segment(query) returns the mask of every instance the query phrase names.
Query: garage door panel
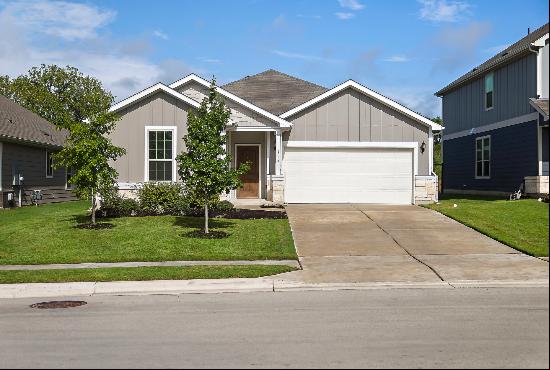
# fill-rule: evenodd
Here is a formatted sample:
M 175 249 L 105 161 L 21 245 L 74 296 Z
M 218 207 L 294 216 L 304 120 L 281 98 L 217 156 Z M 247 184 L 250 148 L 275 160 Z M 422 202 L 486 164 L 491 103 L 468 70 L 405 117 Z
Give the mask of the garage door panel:
M 375 203 L 410 204 L 412 197 L 412 150 L 402 149 L 353 149 L 287 148 L 284 161 L 285 177 L 285 200 L 289 203 Z

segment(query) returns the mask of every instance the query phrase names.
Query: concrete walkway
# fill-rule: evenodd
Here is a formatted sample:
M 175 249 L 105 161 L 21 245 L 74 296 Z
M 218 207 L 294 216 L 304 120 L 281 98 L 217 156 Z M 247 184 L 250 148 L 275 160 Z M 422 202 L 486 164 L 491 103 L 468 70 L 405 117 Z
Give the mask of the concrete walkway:
M 415 206 L 361 205 L 288 205 L 287 210 L 299 256 L 304 270 L 281 275 L 283 282 L 308 285 L 317 284 L 422 284 L 435 285 L 443 283 L 455 286 L 488 285 L 512 283 L 548 284 L 549 266 L 547 262 L 523 254 L 432 210 Z
M 109 263 L 91 263 L 69 264 L 26 265 L 0 265 L 0 271 L 29 270 L 47 270 L 70 269 L 87 269 L 110 268 L 124 268 L 147 267 L 174 267 L 197 266 L 227 266 L 260 265 L 282 265 L 296 268 L 300 268 L 299 262 L 294 260 L 246 260 L 242 261 L 176 261 L 154 262 L 131 262 Z

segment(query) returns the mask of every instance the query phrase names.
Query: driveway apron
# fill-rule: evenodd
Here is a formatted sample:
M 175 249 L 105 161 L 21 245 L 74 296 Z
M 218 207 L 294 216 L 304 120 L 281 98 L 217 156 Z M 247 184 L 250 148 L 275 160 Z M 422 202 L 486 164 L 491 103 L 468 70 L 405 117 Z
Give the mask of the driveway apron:
M 432 210 L 412 205 L 315 204 L 308 205 L 292 204 L 287 206 L 288 215 L 303 271 L 286 274 L 285 279 L 312 284 L 337 283 L 422 283 L 429 284 L 445 282 L 451 285 L 472 282 L 547 281 L 549 276 L 547 262 L 523 254 L 451 219 Z

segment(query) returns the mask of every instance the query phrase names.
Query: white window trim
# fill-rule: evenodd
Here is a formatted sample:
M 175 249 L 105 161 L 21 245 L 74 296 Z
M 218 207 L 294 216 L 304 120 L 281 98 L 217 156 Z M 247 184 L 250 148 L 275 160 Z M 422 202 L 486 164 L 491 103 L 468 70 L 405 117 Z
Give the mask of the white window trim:
M 54 176 L 53 159 L 52 160 L 51 175 L 48 175 L 48 170 L 49 172 L 50 167 L 48 159 L 48 154 L 52 155 L 50 154 L 53 153 L 49 150 L 47 150 L 45 151 L 46 169 L 46 178 L 53 178 Z
M 484 95 L 484 105 L 485 111 L 489 111 L 493 109 L 494 109 L 495 103 L 495 76 L 493 70 L 485 75 L 483 79 Z M 492 75 L 492 82 L 493 80 L 492 87 L 492 105 L 491 107 L 487 107 L 487 97 L 486 80 L 489 75 Z
M 475 143 L 475 153 L 476 151 L 475 158 L 474 168 L 475 174 L 475 179 L 491 179 L 491 164 L 492 150 L 491 135 L 484 135 L 486 136 L 481 136 L 476 138 Z M 477 155 L 477 143 L 480 139 L 482 141 L 485 139 L 489 139 L 489 151 L 490 155 L 489 160 L 489 175 L 487 176 L 478 176 L 477 171 L 477 164 L 478 160 Z M 482 143 L 482 155 L 481 162 L 486 161 L 483 157 L 483 141 Z M 482 166 L 482 171 L 483 169 L 483 164 Z
M 259 155 L 258 160 L 259 184 L 258 195 L 258 199 L 262 199 L 262 188 L 263 184 L 262 173 L 262 160 L 261 156 L 262 150 L 262 144 L 260 143 L 244 144 L 238 143 L 240 144 L 235 144 L 235 154 L 234 158 L 235 163 L 234 164 L 235 168 L 237 168 L 238 160 L 238 147 L 245 146 L 257 146 L 258 148 L 258 153 Z M 235 199 L 239 199 L 237 196 L 237 188 L 235 191 Z
M 177 156 L 176 152 L 178 136 L 177 135 L 177 126 L 145 126 L 144 149 L 145 154 L 144 173 L 144 182 L 149 182 L 149 131 L 172 131 L 172 182 L 177 182 L 176 157 Z M 162 181 L 165 182 L 171 182 L 169 181 Z

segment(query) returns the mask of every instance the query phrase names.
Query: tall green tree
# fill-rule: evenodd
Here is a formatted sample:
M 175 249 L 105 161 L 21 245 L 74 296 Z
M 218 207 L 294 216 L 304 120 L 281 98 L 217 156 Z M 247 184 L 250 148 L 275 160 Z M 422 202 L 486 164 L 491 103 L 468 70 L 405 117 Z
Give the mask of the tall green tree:
M 183 138 L 187 151 L 178 155 L 176 159 L 178 163 L 178 172 L 184 184 L 186 190 L 198 204 L 204 207 L 204 233 L 209 234 L 209 220 L 208 215 L 209 205 L 219 199 L 220 194 L 229 192 L 243 185 L 240 176 L 248 171 L 249 165 L 244 163 L 236 169 L 231 168 L 231 158 L 226 151 L 226 140 L 225 129 L 230 117 L 230 112 L 216 90 L 216 84 L 214 79 L 210 86 L 208 96 L 204 98 L 196 113 L 189 112 L 187 125 L 188 133 Z
M 108 136 L 115 127 L 118 117 L 109 110 L 114 101 L 113 95 L 104 89 L 100 81 L 92 77 L 84 75 L 75 68 L 68 66 L 64 68 L 54 65 L 43 65 L 33 68 L 26 74 L 11 80 L 5 77 L 0 79 L 2 92 L 15 101 L 46 119 L 60 129 L 66 129 L 68 133 L 65 147 L 53 157 L 56 167 L 64 166 L 71 169 L 73 173 L 70 181 L 79 195 L 89 197 L 91 201 L 91 222 L 96 223 L 97 195 L 106 194 L 113 190 L 118 173 L 109 164 L 125 153 L 124 149 L 114 146 Z

